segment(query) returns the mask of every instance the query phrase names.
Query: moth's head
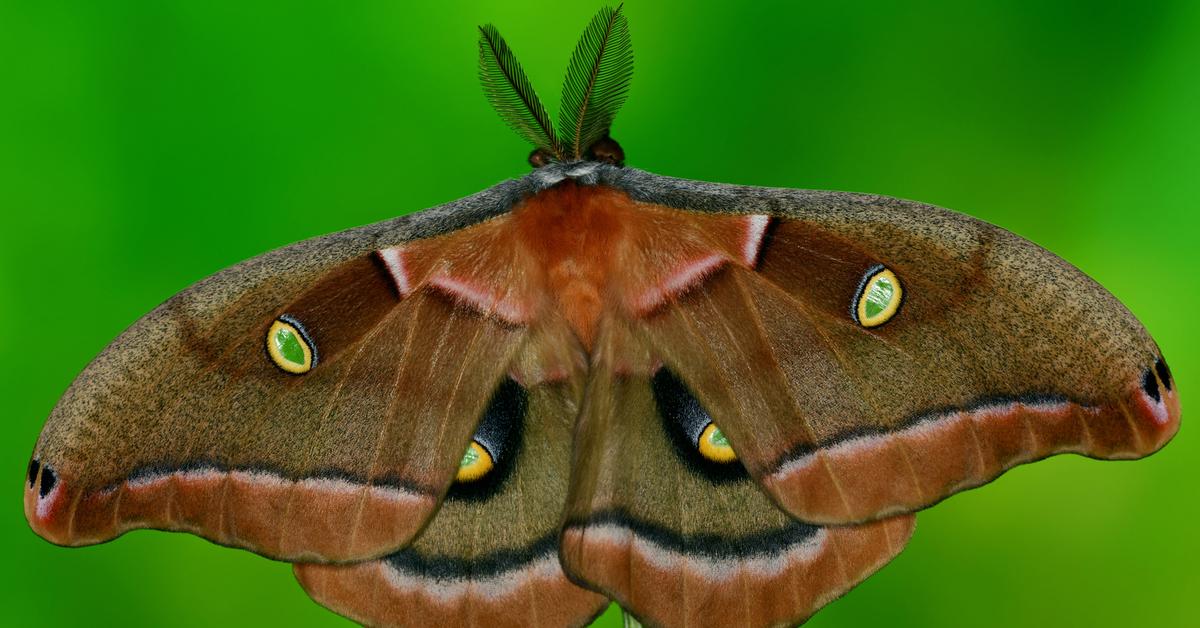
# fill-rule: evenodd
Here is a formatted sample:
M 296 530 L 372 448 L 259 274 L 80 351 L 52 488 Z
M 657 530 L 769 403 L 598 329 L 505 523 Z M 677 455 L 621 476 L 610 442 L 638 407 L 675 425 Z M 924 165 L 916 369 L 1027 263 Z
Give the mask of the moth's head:
M 480 80 L 487 98 L 507 124 L 536 147 L 527 159 L 535 169 L 554 163 L 592 161 L 623 166 L 624 153 L 620 146 L 609 134 L 615 115 L 626 99 L 632 75 L 633 59 L 627 21 L 619 6 L 604 8 L 592 19 L 580 40 L 569 63 L 563 88 L 557 131 L 512 51 L 493 25 L 481 25 L 479 44 Z
M 620 167 L 624 165 L 625 155 L 620 145 L 610 137 L 606 136 L 592 144 L 582 156 L 583 160 L 605 163 Z M 559 161 L 553 154 L 542 148 L 536 148 L 530 153 L 528 160 L 531 166 L 538 169 Z

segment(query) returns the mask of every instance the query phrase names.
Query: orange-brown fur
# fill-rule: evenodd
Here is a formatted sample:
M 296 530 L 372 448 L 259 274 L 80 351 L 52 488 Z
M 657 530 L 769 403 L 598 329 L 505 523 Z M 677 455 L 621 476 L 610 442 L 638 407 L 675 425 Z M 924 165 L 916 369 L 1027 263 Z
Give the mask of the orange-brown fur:
M 746 237 L 745 217 L 688 213 L 633 201 L 624 193 L 612 188 L 578 185 L 569 181 L 528 198 L 507 215 L 450 234 L 402 245 L 412 285 L 453 283 L 472 286 L 477 297 L 470 304 L 524 325 L 557 314 L 565 320 L 585 348 L 590 349 L 595 339 L 598 322 L 605 311 L 639 315 L 649 313 L 644 301 L 659 304 L 695 286 L 696 281 L 676 289 L 668 289 L 671 278 L 696 260 L 714 256 L 724 263 L 745 264 L 740 252 Z

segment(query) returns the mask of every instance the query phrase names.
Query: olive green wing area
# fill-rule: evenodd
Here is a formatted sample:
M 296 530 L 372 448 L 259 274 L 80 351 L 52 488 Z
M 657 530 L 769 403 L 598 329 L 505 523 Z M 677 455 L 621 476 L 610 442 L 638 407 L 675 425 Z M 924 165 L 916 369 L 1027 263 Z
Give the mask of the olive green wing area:
M 1117 459 L 1142 457 L 1162 447 L 1178 429 L 1180 412 L 1173 380 L 1154 341 L 1133 315 L 1102 287 L 1058 257 L 1002 229 L 946 210 L 892 199 L 844 194 L 757 190 L 760 206 L 772 207 L 774 218 L 754 268 L 728 267 L 637 324 L 638 332 L 713 414 L 745 466 L 785 510 L 805 521 L 827 524 L 860 522 L 926 507 L 960 490 L 986 483 L 1012 466 L 1062 452 Z M 738 199 L 750 189 L 730 188 Z
M 447 488 L 490 396 L 501 383 L 526 331 L 418 285 L 402 293 L 376 251 L 413 235 L 412 223 L 400 220 L 295 245 L 228 269 L 167 301 L 120 336 L 80 375 L 52 413 L 36 446 L 25 496 L 26 516 L 37 533 L 61 545 L 81 545 L 105 541 L 135 527 L 181 530 L 279 559 L 322 561 L 375 558 L 404 546 L 419 532 Z
M 469 459 L 463 469 L 469 480 L 455 482 L 430 524 L 409 547 L 379 560 L 349 565 L 296 564 L 295 572 L 304 589 L 319 603 L 360 623 L 378 626 L 421 625 L 425 626 L 552 627 L 585 625 L 608 605 L 607 598 L 574 585 L 564 574 L 558 561 L 558 536 L 570 467 L 571 435 L 582 391 L 581 376 L 570 381 L 539 384 L 527 389 L 511 380 L 498 389 L 474 439 L 484 450 L 478 453 L 489 465 L 483 471 L 466 473 L 481 461 Z
M 601 336 L 575 440 L 574 466 L 561 548 L 562 565 L 575 579 L 605 594 L 649 626 L 785 625 L 800 622 L 880 568 L 903 548 L 913 530 L 913 516 L 906 515 L 861 526 L 821 527 L 797 521 L 778 508 L 736 460 L 723 460 L 719 453 L 701 451 L 692 435 L 704 432 L 712 417 L 668 367 L 657 368 L 654 355 L 629 355 L 629 333 L 614 335 L 611 325 Z

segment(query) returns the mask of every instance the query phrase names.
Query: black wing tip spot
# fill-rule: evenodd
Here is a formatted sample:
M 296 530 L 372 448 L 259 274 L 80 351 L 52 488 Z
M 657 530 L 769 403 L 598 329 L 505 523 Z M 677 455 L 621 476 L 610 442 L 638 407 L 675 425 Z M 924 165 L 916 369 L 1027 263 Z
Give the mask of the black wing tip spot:
M 1144 392 L 1156 403 L 1161 401 L 1161 395 L 1158 380 L 1156 377 L 1156 368 L 1152 367 L 1144 371 L 1141 384 Z
M 39 461 L 35 458 L 29 463 L 27 480 L 29 489 L 32 489 L 37 481 L 37 476 L 40 466 Z
M 56 474 L 50 466 L 46 465 L 41 465 L 41 477 L 39 487 L 39 497 L 44 498 L 53 490 L 58 480 Z
M 1154 368 L 1160 380 L 1167 391 L 1172 391 L 1172 376 L 1170 370 L 1163 357 L 1159 356 L 1155 362 Z

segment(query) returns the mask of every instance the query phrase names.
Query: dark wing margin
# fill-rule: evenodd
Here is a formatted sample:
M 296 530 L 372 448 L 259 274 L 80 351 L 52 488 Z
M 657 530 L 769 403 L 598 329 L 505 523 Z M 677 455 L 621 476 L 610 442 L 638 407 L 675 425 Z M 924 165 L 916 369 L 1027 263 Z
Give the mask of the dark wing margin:
M 503 213 L 532 190 L 529 179 L 502 183 L 476 195 L 422 213 L 297 243 L 224 270 L 171 298 L 125 331 L 84 370 L 54 409 L 35 447 L 25 499 L 26 517 L 36 532 L 57 544 L 82 545 L 105 541 L 130 529 L 149 527 L 193 532 L 219 543 L 246 548 L 272 557 L 297 560 L 343 560 L 376 557 L 404 545 L 418 532 L 447 486 L 475 424 L 450 418 L 476 416 L 501 378 L 503 365 L 522 340 L 524 332 L 426 292 L 401 300 L 376 251 L 400 243 L 453 231 Z M 274 320 L 300 321 L 319 348 L 320 359 L 311 372 L 296 376 L 276 368 L 265 350 L 266 333 Z M 489 366 L 457 379 L 465 354 Z

